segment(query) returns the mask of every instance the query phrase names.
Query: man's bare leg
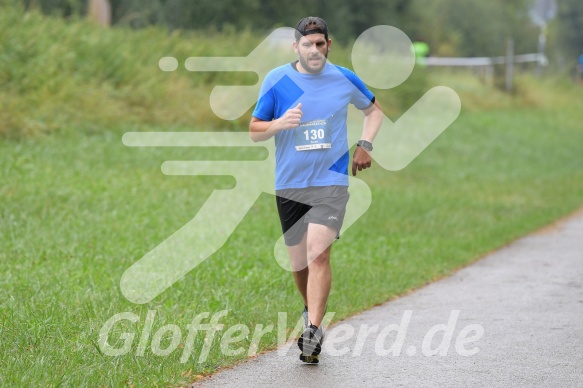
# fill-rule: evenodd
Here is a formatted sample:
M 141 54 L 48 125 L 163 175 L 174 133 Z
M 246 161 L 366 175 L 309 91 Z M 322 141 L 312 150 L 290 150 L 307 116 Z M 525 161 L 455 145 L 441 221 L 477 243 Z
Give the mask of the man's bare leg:
M 331 245 L 337 236 L 337 232 L 334 228 L 323 225 L 310 223 L 308 227 L 306 243 L 309 274 L 307 284 L 307 303 L 310 322 L 319 327 L 325 312 L 328 297 L 331 285 L 331 276 L 330 259 Z
M 307 252 L 306 245 L 307 233 L 305 233 L 301 241 L 297 246 L 287 246 L 294 278 L 298 289 L 304 300 L 304 305 L 308 307 L 307 290 L 309 271 L 307 260 Z

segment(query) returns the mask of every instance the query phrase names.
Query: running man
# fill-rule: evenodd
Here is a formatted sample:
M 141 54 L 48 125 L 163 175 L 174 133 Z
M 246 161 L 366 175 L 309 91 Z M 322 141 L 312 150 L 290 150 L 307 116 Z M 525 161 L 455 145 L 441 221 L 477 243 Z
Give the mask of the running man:
M 323 339 L 322 322 L 331 285 L 330 252 L 333 241 L 339 236 L 349 196 L 348 185 L 349 152 L 346 121 L 348 105 L 352 104 L 364 113 L 363 133 L 353 156 L 352 175 L 371 166 L 372 143 L 381 125 L 383 115 L 374 96 L 354 72 L 326 61 L 332 44 L 326 22 L 318 17 L 306 17 L 297 22 L 293 48 L 299 59 L 274 69 L 265 77 L 250 125 L 250 137 L 257 142 L 275 138 L 276 152 L 275 181 L 276 203 L 297 287 L 303 299 L 305 330 L 297 342 L 303 354 L 299 357 L 305 362 L 317 362 Z

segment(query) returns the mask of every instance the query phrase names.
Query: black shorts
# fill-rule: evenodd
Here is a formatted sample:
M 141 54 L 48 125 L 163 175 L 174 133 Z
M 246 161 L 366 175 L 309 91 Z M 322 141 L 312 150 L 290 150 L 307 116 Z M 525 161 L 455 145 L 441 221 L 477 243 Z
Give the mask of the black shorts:
M 324 186 L 320 187 L 311 187 L 300 189 L 285 189 L 276 191 L 276 202 L 286 246 L 293 246 L 300 243 L 310 223 L 320 224 L 332 227 L 339 233 L 343 223 L 349 195 L 347 186 Z

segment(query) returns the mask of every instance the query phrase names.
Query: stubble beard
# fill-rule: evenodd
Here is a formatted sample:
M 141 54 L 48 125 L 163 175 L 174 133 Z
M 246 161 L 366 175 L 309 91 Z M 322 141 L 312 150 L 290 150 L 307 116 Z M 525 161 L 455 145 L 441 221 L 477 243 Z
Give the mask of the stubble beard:
M 321 61 L 321 65 L 317 67 L 310 66 L 309 63 L 310 59 L 315 57 L 317 56 L 311 56 L 307 58 L 307 59 L 301 56 L 299 56 L 299 60 L 302 67 L 304 69 L 309 73 L 314 74 L 320 73 L 323 69 L 327 61 L 328 51 L 324 54 L 318 54 L 317 59 L 318 57 Z

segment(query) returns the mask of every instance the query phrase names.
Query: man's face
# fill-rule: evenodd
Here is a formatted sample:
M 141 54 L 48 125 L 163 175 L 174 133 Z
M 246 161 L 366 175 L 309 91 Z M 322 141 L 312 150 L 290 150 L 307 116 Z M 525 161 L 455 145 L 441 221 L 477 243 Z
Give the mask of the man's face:
M 321 72 L 325 64 L 331 44 L 331 40 L 326 41 L 324 34 L 317 33 L 304 36 L 302 36 L 300 40 L 294 43 L 294 51 L 298 56 L 300 65 L 306 72 L 314 74 Z

